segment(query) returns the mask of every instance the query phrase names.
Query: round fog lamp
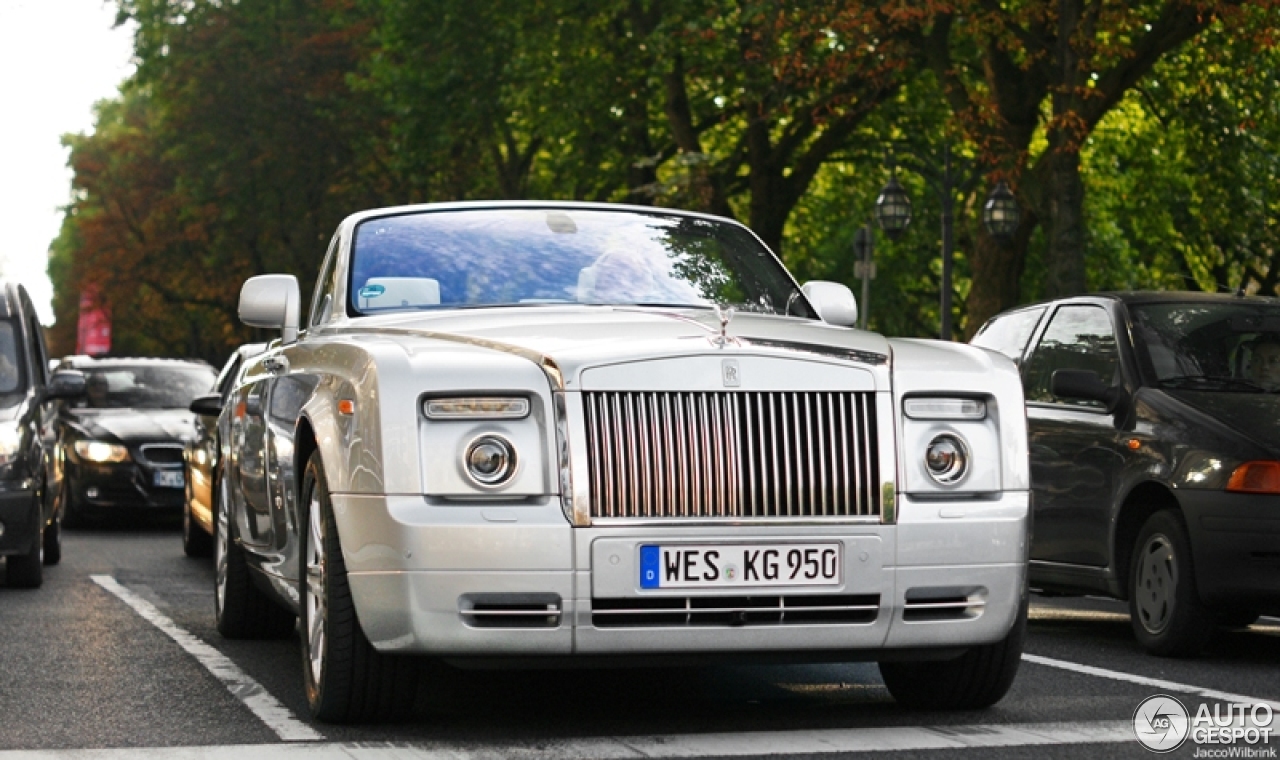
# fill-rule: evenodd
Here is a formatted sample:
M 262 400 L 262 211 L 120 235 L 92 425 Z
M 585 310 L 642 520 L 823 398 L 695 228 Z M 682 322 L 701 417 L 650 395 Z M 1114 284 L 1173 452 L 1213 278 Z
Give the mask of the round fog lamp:
M 937 436 L 929 443 L 925 457 L 926 468 L 930 476 L 939 484 L 950 485 L 959 482 L 967 473 L 969 458 L 967 448 L 961 439 L 954 435 L 943 434 Z
M 464 464 L 467 474 L 478 484 L 488 487 L 501 485 L 513 476 L 516 468 L 516 456 L 513 446 L 504 438 L 493 435 L 486 435 L 475 440 L 468 447 L 464 455 Z

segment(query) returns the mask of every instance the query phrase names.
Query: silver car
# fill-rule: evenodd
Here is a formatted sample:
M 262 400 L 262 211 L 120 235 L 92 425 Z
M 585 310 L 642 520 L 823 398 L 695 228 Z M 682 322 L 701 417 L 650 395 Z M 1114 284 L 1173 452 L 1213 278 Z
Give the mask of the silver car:
M 853 328 L 857 308 L 848 287 L 826 281 L 799 286 L 769 250 L 743 225 L 713 216 L 650 208 L 574 203 L 473 203 L 401 207 L 360 212 L 342 222 L 326 254 L 307 313 L 293 275 L 264 275 L 245 282 L 238 307 L 243 322 L 282 331 L 265 353 L 249 359 L 221 414 L 230 417 L 216 476 L 217 625 L 229 637 L 287 636 L 300 617 L 304 681 L 311 710 L 322 721 L 368 720 L 408 710 L 420 672 L 405 654 L 490 665 L 513 660 L 546 664 L 618 656 L 658 663 L 711 655 L 747 660 L 877 661 L 892 696 L 911 706 L 974 709 L 1002 698 L 1016 673 L 1025 629 L 1029 496 L 1022 388 L 1012 361 L 991 351 L 936 341 L 892 340 Z

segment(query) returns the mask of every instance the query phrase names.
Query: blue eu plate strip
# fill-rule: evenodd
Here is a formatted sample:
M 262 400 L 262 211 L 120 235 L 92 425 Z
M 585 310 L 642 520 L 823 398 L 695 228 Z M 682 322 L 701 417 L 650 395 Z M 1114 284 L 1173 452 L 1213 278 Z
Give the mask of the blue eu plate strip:
M 640 550 L 640 587 L 646 589 L 655 589 L 660 587 L 660 548 L 655 545 L 641 545 Z

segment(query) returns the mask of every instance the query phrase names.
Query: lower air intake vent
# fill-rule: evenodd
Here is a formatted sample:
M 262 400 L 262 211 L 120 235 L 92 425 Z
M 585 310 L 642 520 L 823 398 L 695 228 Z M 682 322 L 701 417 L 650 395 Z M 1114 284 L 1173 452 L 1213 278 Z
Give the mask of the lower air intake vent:
M 556 628 L 559 624 L 562 610 L 561 599 L 557 594 L 523 593 L 480 593 L 463 595 L 459 599 L 459 610 L 465 624 L 474 628 Z
M 905 597 L 903 619 L 907 622 L 950 621 L 978 618 L 986 606 L 987 588 L 977 587 L 910 588 Z
M 875 621 L 880 607 L 879 594 L 830 596 L 813 595 L 797 596 L 665 597 L 610 599 L 592 599 L 592 622 L 597 628 L 675 626 L 763 626 L 817 624 L 867 624 Z

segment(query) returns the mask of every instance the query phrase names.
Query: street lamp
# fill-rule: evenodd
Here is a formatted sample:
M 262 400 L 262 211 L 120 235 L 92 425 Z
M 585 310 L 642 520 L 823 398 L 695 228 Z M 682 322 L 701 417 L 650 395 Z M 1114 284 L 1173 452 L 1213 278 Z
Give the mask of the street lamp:
M 914 168 L 938 194 L 940 205 L 940 216 L 942 244 L 942 274 L 940 288 L 940 339 L 952 340 L 953 218 L 955 196 L 957 189 L 963 195 L 970 191 L 970 180 L 962 181 L 954 167 L 949 144 L 943 144 L 941 171 L 931 168 L 925 163 L 928 159 L 914 161 Z M 1020 213 L 1014 196 L 1005 182 L 1001 181 L 989 196 L 983 208 L 982 217 L 987 230 L 995 238 L 1006 239 L 1016 231 L 1020 218 Z M 911 217 L 911 201 L 895 176 L 891 176 L 876 202 L 876 215 L 881 227 L 891 239 L 896 239 L 907 226 Z M 891 155 L 890 162 L 891 171 L 893 167 Z
M 983 207 L 982 218 L 987 231 L 994 237 L 1000 239 L 1007 239 L 1012 236 L 1017 229 L 1020 219 L 1020 212 L 1013 194 L 1005 181 L 1001 180 L 988 197 Z
M 911 219 L 911 201 L 905 190 L 898 181 L 896 175 L 892 175 L 878 197 L 875 206 L 875 215 L 881 228 L 891 240 L 896 240 L 907 227 Z

